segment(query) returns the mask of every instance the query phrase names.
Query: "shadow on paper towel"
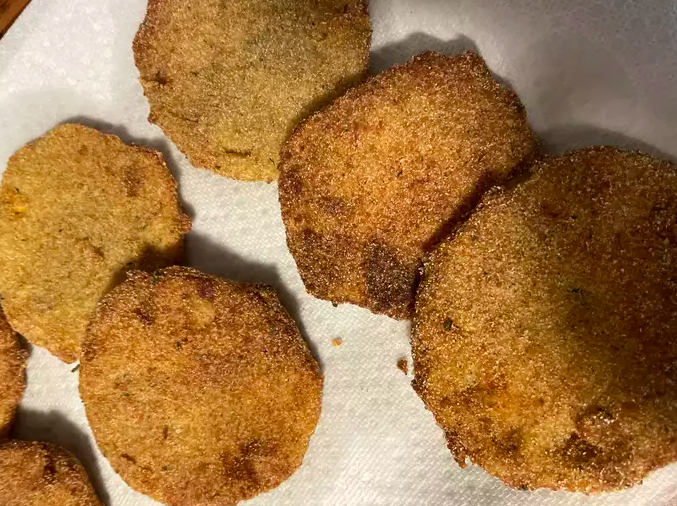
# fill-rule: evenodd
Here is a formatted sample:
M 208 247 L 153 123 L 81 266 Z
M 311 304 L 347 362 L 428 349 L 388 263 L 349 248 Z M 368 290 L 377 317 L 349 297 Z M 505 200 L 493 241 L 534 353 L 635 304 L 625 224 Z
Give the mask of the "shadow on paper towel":
M 595 145 L 611 145 L 616 147 L 638 151 L 677 163 L 677 156 L 664 152 L 650 144 L 635 138 L 616 132 L 590 125 L 578 124 L 569 124 L 539 132 L 543 151 L 549 154 L 558 154 L 568 150 Z

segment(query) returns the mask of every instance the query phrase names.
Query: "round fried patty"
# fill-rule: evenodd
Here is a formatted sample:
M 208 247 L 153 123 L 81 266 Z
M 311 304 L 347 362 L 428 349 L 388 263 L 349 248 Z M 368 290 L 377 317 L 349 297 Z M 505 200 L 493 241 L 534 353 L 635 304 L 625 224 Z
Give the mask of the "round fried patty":
M 10 158 L 0 189 L 0 289 L 7 318 L 13 327 L 33 343 L 45 347 L 66 362 L 78 360 L 81 341 L 89 318 L 98 300 L 120 277 L 124 271 L 132 268 L 153 269 L 174 263 L 182 257 L 183 235 L 190 229 L 190 221 L 180 208 L 176 184 L 160 153 L 149 149 L 127 146 L 120 139 L 80 125 L 66 124 L 54 129 L 38 140 L 22 148 Z
M 188 157 L 193 164 L 236 179 L 270 181 L 278 178 L 279 149 L 295 125 L 325 102 L 343 92 L 348 86 L 361 80 L 367 69 L 371 32 L 366 0 L 200 0 L 188 2 L 181 0 L 149 0 L 146 18 L 134 40 L 134 53 L 144 91 L 150 105 L 150 117 Z
M 471 208 L 481 191 L 494 180 L 507 176 L 535 148 L 535 139 L 527 124 L 525 110 L 516 95 L 493 79 L 483 59 L 470 52 L 454 58 L 434 53 L 423 53 L 405 65 L 394 67 L 355 88 L 301 125 L 283 148 L 279 187 L 282 213 L 287 233 L 287 241 L 309 294 L 338 303 L 353 303 L 396 318 L 411 318 L 418 271 L 425 252 Z
M 317 365 L 291 317 L 286 313 L 272 289 L 257 285 L 239 284 L 184 268 L 175 267 L 149 274 L 135 273 L 101 301 L 84 342 L 81 371 L 81 392 L 87 415 L 100 448 L 119 474 L 135 489 L 169 505 L 232 505 L 278 486 L 300 466 L 320 413 L 323 380 Z
M 578 150 L 536 164 L 533 177 L 508 192 L 491 197 L 451 239 L 444 242 L 427 262 L 417 302 L 412 344 L 415 369 L 414 387 L 446 433 L 449 447 L 461 465 L 468 458 L 513 487 L 564 489 L 587 492 L 600 492 L 628 487 L 641 481 L 646 474 L 677 459 L 677 166 L 646 155 L 607 147 Z
M 0 396 L 0 439 L 8 435 L 18 405 L 23 395 L 25 387 L 25 370 L 27 359 L 27 353 L 21 348 L 17 335 L 11 328 L 0 309 L 0 388 L 3 392 Z
M 101 506 L 84 469 L 78 460 L 68 451 L 58 446 L 46 443 L 15 441 L 0 442 L 0 505 L 9 506 Z

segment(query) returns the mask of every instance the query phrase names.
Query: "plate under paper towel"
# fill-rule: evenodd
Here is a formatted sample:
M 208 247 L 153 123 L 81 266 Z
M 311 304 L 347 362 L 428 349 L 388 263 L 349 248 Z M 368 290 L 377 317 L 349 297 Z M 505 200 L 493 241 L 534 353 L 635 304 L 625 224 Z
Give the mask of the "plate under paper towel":
M 79 121 L 119 135 L 126 141 L 150 145 L 163 151 L 180 184 L 181 195 L 195 223 L 188 242 L 189 263 L 210 273 L 275 285 L 302 328 L 326 374 L 323 414 L 301 469 L 280 487 L 245 504 L 253 506 L 378 506 L 616 506 L 677 506 L 677 464 L 659 471 L 641 485 L 624 492 L 592 497 L 567 493 L 514 491 L 474 466 L 461 471 L 446 448 L 442 433 L 409 386 L 410 379 L 395 366 L 399 358 L 409 355 L 409 325 L 350 306 L 334 306 L 307 296 L 285 243 L 275 184 L 235 182 L 191 167 L 158 128 L 147 123 L 148 109 L 133 61 L 131 43 L 146 8 L 145 0 L 34 0 L 0 43 L 0 171 L 13 151 L 64 120 Z M 673 157 L 677 156 L 677 4 L 672 0 L 372 0 L 373 43 L 372 67 L 379 71 L 426 49 L 454 53 L 473 48 L 485 58 L 492 70 L 516 90 L 529 111 L 530 121 L 549 149 L 556 150 L 596 143 L 612 143 Z M 19 413 L 19 436 L 63 443 L 82 459 L 105 503 L 111 506 L 147 506 L 159 504 L 127 487 L 95 448 L 77 392 L 78 373 L 40 348 L 32 348 L 28 372 L 28 388 Z M 343 346 L 333 347 L 332 339 L 342 338 Z

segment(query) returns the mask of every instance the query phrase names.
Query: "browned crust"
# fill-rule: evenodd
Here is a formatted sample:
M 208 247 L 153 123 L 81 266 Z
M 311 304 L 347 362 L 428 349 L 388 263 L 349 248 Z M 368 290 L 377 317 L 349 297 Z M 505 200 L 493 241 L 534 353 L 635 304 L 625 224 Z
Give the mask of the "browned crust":
M 183 258 L 184 236 L 191 228 L 190 220 L 179 204 L 177 184 L 159 152 L 148 148 L 125 145 L 119 138 L 82 125 L 63 124 L 25 146 L 11 156 L 0 187 L 0 284 L 4 309 L 11 326 L 33 343 L 44 347 L 66 362 L 76 362 L 89 313 L 100 297 L 129 269 L 154 269 L 178 262 Z
M 4 506 L 101 506 L 85 470 L 77 459 L 69 452 L 61 447 L 46 443 L 18 441 L 0 442 L 0 503 Z
M 150 0 L 145 18 L 133 42 L 135 61 L 140 71 L 140 81 L 152 109 L 148 120 L 158 125 L 187 156 L 194 165 L 235 179 L 272 181 L 277 179 L 280 147 L 296 123 L 365 77 L 368 68 L 371 31 L 367 0 L 323 0 L 307 4 L 276 0 L 218 3 L 205 0 L 193 4 L 189 13 L 181 12 L 185 3 L 177 0 Z M 168 60 L 180 57 L 174 51 L 174 44 L 179 44 L 186 59 L 175 65 Z M 269 48 L 259 54 L 256 45 L 265 41 Z M 269 56 L 271 48 L 279 47 L 283 52 L 276 56 Z M 169 28 L 174 22 L 185 28 L 185 32 Z M 205 69 L 214 74 L 214 80 L 204 78 Z M 257 102 L 248 101 L 247 96 L 257 96 Z M 221 38 L 213 38 L 215 32 L 222 33 Z M 223 22 L 212 22 L 223 15 Z
M 309 294 L 338 303 L 352 303 L 401 320 L 412 316 L 414 295 L 421 261 L 427 251 L 471 209 L 483 191 L 493 183 L 506 178 L 521 161 L 531 157 L 537 142 L 527 123 L 525 111 L 516 94 L 494 81 L 483 59 L 471 52 L 453 58 L 430 51 L 365 81 L 298 126 L 282 150 L 279 196 L 288 244 Z
M 8 437 L 16 411 L 22 397 L 26 385 L 25 370 L 27 362 L 27 353 L 21 346 L 17 335 L 11 328 L 0 309 L 0 386 L 2 390 L 2 396 L 0 396 L 0 439 Z
M 323 377 L 293 320 L 283 308 L 273 290 L 265 286 L 238 284 L 184 267 L 172 267 L 151 274 L 135 273 L 102 300 L 89 328 L 83 347 L 80 390 L 87 414 L 99 447 L 118 473 L 135 489 L 172 506 L 230 506 L 276 487 L 300 466 L 320 414 Z
M 412 341 L 415 378 L 412 384 L 445 433 L 450 449 L 461 466 L 469 459 L 514 488 L 547 488 L 596 493 L 626 488 L 640 482 L 650 472 L 677 460 L 677 394 L 673 386 L 677 380 L 676 360 L 677 302 L 674 297 L 677 282 L 677 166 L 644 154 L 607 147 L 595 147 L 544 159 L 535 165 L 532 177 L 509 191 L 495 193 L 429 258 L 418 294 Z

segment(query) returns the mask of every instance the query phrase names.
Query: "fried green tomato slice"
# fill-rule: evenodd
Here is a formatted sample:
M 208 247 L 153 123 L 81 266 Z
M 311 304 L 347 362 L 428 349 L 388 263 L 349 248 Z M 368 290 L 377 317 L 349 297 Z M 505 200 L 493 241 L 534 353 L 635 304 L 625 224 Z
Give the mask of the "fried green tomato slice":
M 490 197 L 450 240 L 443 242 L 427 263 L 418 296 L 412 342 L 415 374 L 413 385 L 446 434 L 449 447 L 462 467 L 468 458 L 512 487 L 533 489 L 541 487 L 595 493 L 625 488 L 640 482 L 650 472 L 677 459 L 677 187 L 677 166 L 646 155 L 605 146 L 575 151 L 537 163 L 532 177 L 512 190 Z
M 17 335 L 10 326 L 0 309 L 0 388 L 3 392 L 0 396 L 0 439 L 8 436 L 16 411 L 24 392 L 26 382 L 25 377 L 25 371 L 27 360 L 27 352 L 21 348 Z
M 78 359 L 86 325 L 100 297 L 129 269 L 153 269 L 176 263 L 182 256 L 184 234 L 190 229 L 190 221 L 180 208 L 176 183 L 159 152 L 139 147 L 127 146 L 118 138 L 81 125 L 67 124 L 55 128 L 36 141 L 22 148 L 11 157 L 0 186 L 0 288 L 7 317 L 13 328 L 33 343 L 44 347 L 67 363 Z
M 81 370 L 81 394 L 97 443 L 114 468 L 132 488 L 171 506 L 230 506 L 276 487 L 299 468 L 320 415 L 323 378 L 293 319 L 286 313 L 273 290 L 267 287 L 234 283 L 187 268 L 173 267 L 151 275 L 136 273 L 102 300 L 85 339 Z
M 81 463 L 68 451 L 58 446 L 46 443 L 17 441 L 10 440 L 0 444 L 0 504 L 6 506 L 102 506 Z
M 367 69 L 371 32 L 366 0 L 200 0 L 188 2 L 181 0 L 150 0 L 145 20 L 136 36 L 133 47 L 141 83 L 150 105 L 150 120 L 161 128 L 193 164 L 235 179 L 271 181 L 277 179 L 280 148 L 297 123 L 323 104 L 363 78 Z
M 424 255 L 473 205 L 481 192 L 494 181 L 505 177 L 523 160 L 532 154 L 536 141 L 527 123 L 525 110 L 515 94 L 495 81 L 482 58 L 470 52 L 454 58 L 431 52 L 419 55 L 405 65 L 392 68 L 353 89 L 300 126 L 283 148 L 279 187 L 282 213 L 287 233 L 287 242 L 309 294 L 338 303 L 351 303 L 400 319 L 411 318 L 418 272 Z

